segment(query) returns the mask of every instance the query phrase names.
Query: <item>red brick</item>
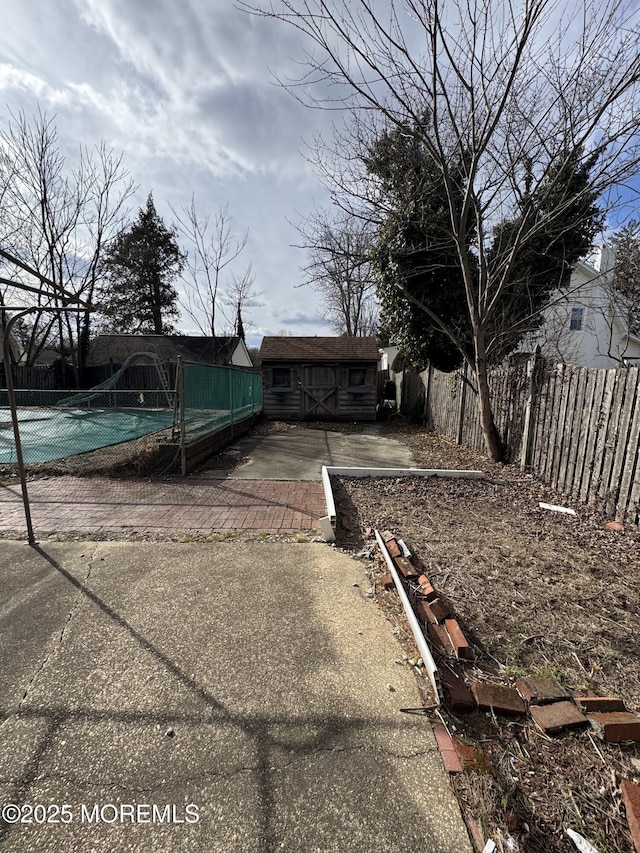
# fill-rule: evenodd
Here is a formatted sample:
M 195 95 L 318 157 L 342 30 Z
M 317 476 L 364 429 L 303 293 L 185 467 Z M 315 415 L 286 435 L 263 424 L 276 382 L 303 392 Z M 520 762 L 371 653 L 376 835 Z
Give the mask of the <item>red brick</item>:
M 386 542 L 385 541 L 385 545 L 389 554 L 392 558 L 401 557 L 401 551 L 399 547 L 395 538 L 393 538 Z
M 526 713 L 526 705 L 516 690 L 508 686 L 476 681 L 471 683 L 471 691 L 478 706 L 481 710 L 488 710 L 492 708 L 495 712 L 506 714 L 522 715 Z
M 421 575 L 418 579 L 418 583 L 420 587 L 419 594 L 424 597 L 429 601 L 433 600 L 437 598 L 437 594 L 435 590 L 428 579 L 425 575 Z
M 579 710 L 572 701 L 566 700 L 543 705 L 532 705 L 529 710 L 534 721 L 546 734 L 553 734 L 566 729 L 578 728 L 587 724 L 587 719 Z
M 475 709 L 475 701 L 462 675 L 457 676 L 447 667 L 441 667 L 438 671 L 439 678 L 443 688 L 445 705 L 453 712 L 468 712 Z
M 441 599 L 436 598 L 429 602 L 429 605 L 439 622 L 443 622 L 450 614 L 449 608 L 443 603 Z
M 456 619 L 445 619 L 445 627 L 450 637 L 456 653 L 457 657 L 468 659 L 472 658 L 472 651 Z
M 449 635 L 444 626 L 437 624 L 428 624 L 428 634 L 429 638 L 433 644 L 448 655 L 454 655 L 454 650 Z
M 460 773 L 463 769 L 461 762 L 452 740 L 445 726 L 441 724 L 432 724 L 433 732 L 446 770 L 451 773 Z
M 640 787 L 629 780 L 622 780 L 620 787 L 626 812 L 628 823 L 636 850 L 640 853 Z
M 485 839 L 479 824 L 475 819 L 468 814 L 463 814 L 463 818 L 470 836 L 473 840 L 475 847 L 479 852 L 485 849 Z
M 405 579 L 413 579 L 418 577 L 419 573 L 407 558 L 400 556 L 396 556 L 394 559 L 395 566 Z
M 589 713 L 588 718 L 598 733 L 606 742 L 615 743 L 626 741 L 633 741 L 640 742 L 640 717 L 628 712 Z
M 427 601 L 420 599 L 416 599 L 413 608 L 415 613 L 419 620 L 426 624 L 437 624 L 438 622 L 437 618 L 431 609 Z
M 391 573 L 387 572 L 382 576 L 381 581 L 382 585 L 385 590 L 391 590 L 395 588 L 395 584 L 392 577 Z
M 627 710 L 622 700 L 617 697 L 605 697 L 595 696 L 581 697 L 575 696 L 574 701 L 584 713 L 611 712 L 625 711 Z
M 525 701 L 533 705 L 538 705 L 550 703 L 568 699 L 569 695 L 555 678 L 545 678 L 541 679 L 531 678 L 524 678 L 516 681 L 515 686 L 518 691 Z

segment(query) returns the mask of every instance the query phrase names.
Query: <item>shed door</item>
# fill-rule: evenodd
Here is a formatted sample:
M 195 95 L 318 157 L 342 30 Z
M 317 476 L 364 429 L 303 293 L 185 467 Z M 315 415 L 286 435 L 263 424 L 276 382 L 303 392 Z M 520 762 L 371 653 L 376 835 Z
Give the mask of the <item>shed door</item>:
M 337 366 L 324 364 L 302 365 L 301 376 L 301 417 L 305 419 L 328 419 L 336 417 L 338 412 L 338 371 Z

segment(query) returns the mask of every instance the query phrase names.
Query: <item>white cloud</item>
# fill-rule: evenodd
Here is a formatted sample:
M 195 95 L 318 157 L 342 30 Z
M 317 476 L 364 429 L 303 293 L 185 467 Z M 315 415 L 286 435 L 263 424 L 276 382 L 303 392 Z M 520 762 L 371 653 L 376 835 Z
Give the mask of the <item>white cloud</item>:
M 124 152 L 124 164 L 140 187 L 134 208 L 152 191 L 160 214 L 170 222 L 169 202 L 178 210 L 195 192 L 199 209 L 212 214 L 228 203 L 238 233 L 249 228 L 249 244 L 238 262 L 242 270 L 252 261 L 257 291 L 264 291 L 258 305 L 247 304 L 247 323 L 258 320 L 265 332 L 321 333 L 322 326 L 309 310 L 311 292 L 298 290 L 303 253 L 291 247 L 296 237 L 287 220 L 295 219 L 325 197 L 300 152 L 303 138 L 310 139 L 331 116 L 304 108 L 273 82 L 273 73 L 292 76 L 300 70 L 291 61 L 302 53 L 294 31 L 242 13 L 228 0 L 135 0 L 5 0 L 0 38 L 0 98 L 8 109 L 0 111 L 0 126 L 6 126 L 10 111 L 32 114 L 39 108 L 55 118 L 61 146 L 72 153 L 80 143 L 91 147 L 104 139 L 108 145 Z M 287 311 L 275 316 L 282 305 Z

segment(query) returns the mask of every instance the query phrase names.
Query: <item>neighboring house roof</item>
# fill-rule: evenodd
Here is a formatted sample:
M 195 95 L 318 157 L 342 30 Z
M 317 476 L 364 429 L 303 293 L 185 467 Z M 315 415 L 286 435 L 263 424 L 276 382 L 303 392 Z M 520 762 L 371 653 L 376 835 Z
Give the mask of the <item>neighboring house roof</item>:
M 89 365 L 105 364 L 111 360 L 115 363 L 123 363 L 130 354 L 142 351 L 150 351 L 157 355 L 164 361 L 175 362 L 180 354 L 185 362 L 208 364 L 232 364 L 247 365 L 251 364 L 244 342 L 240 337 L 210 337 L 175 335 L 100 335 L 92 342 L 88 360 Z
M 377 362 L 380 355 L 375 337 L 308 337 L 274 336 L 263 338 L 260 354 L 262 361 L 269 360 L 311 362 L 342 361 L 370 361 Z

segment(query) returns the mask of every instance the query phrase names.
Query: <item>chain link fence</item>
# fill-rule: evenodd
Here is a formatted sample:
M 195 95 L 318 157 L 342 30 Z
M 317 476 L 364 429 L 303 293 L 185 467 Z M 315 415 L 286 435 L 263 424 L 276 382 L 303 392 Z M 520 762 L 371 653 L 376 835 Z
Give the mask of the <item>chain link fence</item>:
M 136 390 L 102 387 L 71 393 L 67 390 L 15 390 L 15 396 L 23 458 L 26 464 L 54 461 L 166 431 L 163 440 L 178 442 L 184 452 L 185 445 L 201 440 L 260 412 L 262 408 L 262 387 L 260 374 L 242 368 L 212 365 L 184 364 L 179 371 L 175 389 L 164 388 Z M 14 464 L 17 460 L 12 419 L 6 390 L 0 390 L 0 464 Z

